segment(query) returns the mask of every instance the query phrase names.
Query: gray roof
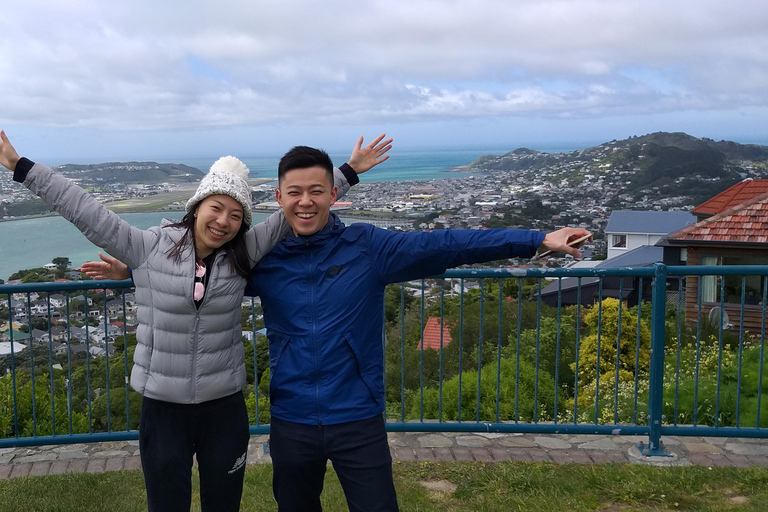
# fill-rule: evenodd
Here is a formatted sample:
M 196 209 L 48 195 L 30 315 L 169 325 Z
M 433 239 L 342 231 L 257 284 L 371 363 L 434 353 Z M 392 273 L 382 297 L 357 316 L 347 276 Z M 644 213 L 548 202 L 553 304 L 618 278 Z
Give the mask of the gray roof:
M 663 248 L 654 246 L 641 246 L 620 255 L 600 262 L 595 268 L 635 267 L 642 267 L 649 266 L 655 263 L 663 261 Z
M 605 233 L 636 233 L 665 235 L 679 230 L 685 227 L 696 223 L 696 217 L 689 212 L 679 211 L 659 211 L 613 210 L 605 229 Z
M 542 297 L 559 291 L 565 292 L 566 290 L 575 289 L 580 285 L 582 288 L 599 282 L 599 277 L 582 277 L 580 282 L 578 277 L 565 277 L 560 280 L 555 280 L 542 289 L 541 293 Z M 534 294 L 534 296 L 538 296 L 538 294 Z
M 615 257 L 602 261 L 593 268 L 639 267 L 644 267 L 652 265 L 657 262 L 662 262 L 663 254 L 663 248 L 652 246 L 642 246 Z M 578 278 L 572 277 L 567 277 L 562 279 L 560 286 L 560 290 L 565 291 L 578 287 L 579 282 Z M 558 283 L 557 280 L 542 289 L 542 296 L 558 292 Z M 580 286 L 584 287 L 599 282 L 599 277 L 582 277 Z M 627 293 L 625 289 L 625 298 Z

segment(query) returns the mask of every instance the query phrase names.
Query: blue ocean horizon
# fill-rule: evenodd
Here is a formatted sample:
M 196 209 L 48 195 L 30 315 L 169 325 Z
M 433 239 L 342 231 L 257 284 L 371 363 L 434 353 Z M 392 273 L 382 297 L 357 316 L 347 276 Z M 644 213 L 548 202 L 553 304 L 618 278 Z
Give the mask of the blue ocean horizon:
M 391 182 L 458 178 L 468 176 L 463 172 L 455 172 L 456 168 L 468 165 L 477 158 L 484 155 L 502 155 L 516 149 L 502 148 L 477 148 L 414 150 L 395 149 L 390 152 L 390 159 L 367 172 L 362 179 L 363 182 Z M 249 168 L 251 178 L 277 178 L 277 167 L 282 154 L 273 156 L 238 156 Z M 205 174 L 218 157 L 206 158 L 182 158 L 175 162 L 198 168 Z M 350 153 L 328 152 L 334 164 L 338 166 L 347 161 Z M 581 148 L 562 146 L 547 148 L 530 148 L 550 153 L 569 152 Z

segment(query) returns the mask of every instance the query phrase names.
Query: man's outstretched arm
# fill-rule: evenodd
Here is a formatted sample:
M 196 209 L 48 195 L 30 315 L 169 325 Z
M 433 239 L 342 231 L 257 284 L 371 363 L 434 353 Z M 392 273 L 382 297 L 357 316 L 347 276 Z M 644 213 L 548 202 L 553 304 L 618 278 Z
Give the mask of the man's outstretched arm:
M 375 228 L 370 231 L 371 256 L 374 260 L 373 266 L 383 282 L 400 282 L 442 273 L 447 269 L 461 265 L 479 263 L 515 257 L 531 258 L 539 247 L 554 250 L 565 251 L 577 257 L 581 255 L 577 248 L 567 246 L 567 241 L 577 239 L 588 234 L 586 230 L 579 228 L 566 228 L 546 234 L 539 231 L 512 229 L 471 230 L 467 229 L 422 232 L 398 233 Z

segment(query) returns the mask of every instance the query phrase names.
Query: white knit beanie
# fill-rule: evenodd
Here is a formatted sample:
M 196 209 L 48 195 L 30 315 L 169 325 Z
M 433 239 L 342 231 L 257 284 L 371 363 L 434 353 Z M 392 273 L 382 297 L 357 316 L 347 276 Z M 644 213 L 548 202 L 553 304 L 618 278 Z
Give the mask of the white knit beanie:
M 186 204 L 186 213 L 191 212 L 199 202 L 211 195 L 220 194 L 228 195 L 236 200 L 242 205 L 244 214 L 243 221 L 246 225 L 250 225 L 252 220 L 251 209 L 251 192 L 246 180 L 249 175 L 249 170 L 243 162 L 234 156 L 224 156 L 217 160 L 211 167 L 208 173 L 203 177 L 197 190 Z

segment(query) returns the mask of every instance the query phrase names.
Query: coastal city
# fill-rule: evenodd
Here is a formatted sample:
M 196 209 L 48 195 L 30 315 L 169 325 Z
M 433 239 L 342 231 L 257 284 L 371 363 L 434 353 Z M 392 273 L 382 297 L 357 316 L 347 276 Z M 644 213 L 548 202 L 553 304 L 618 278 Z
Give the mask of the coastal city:
M 717 191 L 727 187 L 727 177 L 693 173 L 644 187 L 634 186 L 640 165 L 626 165 L 627 158 L 616 158 L 633 150 L 625 143 L 613 141 L 592 148 L 566 153 L 546 153 L 521 149 L 499 156 L 481 157 L 471 164 L 447 173 L 452 178 L 393 182 L 367 182 L 365 175 L 333 209 L 344 218 L 356 218 L 387 228 L 407 231 L 452 228 L 519 227 L 546 231 L 566 226 L 586 228 L 595 234 L 595 245 L 589 247 L 589 254 L 606 254 L 602 233 L 613 210 L 688 211 L 702 200 L 679 192 L 693 190 L 693 183 L 708 190 Z M 131 212 L 131 205 L 153 200 L 157 211 L 181 211 L 196 182 L 131 183 L 95 181 L 78 172 L 67 175 L 113 209 L 117 205 Z M 17 217 L 8 213 L 9 206 L 37 199 L 25 188 L 12 181 L 11 173 L 1 173 L 0 181 L 1 220 L 12 220 Z M 274 197 L 275 179 L 251 179 L 254 211 L 268 213 L 279 209 Z M 742 160 L 728 164 L 731 181 L 763 177 L 766 172 L 765 162 Z M 639 147 L 636 162 L 642 163 L 644 146 Z M 135 169 L 126 167 L 120 171 L 128 173 Z

